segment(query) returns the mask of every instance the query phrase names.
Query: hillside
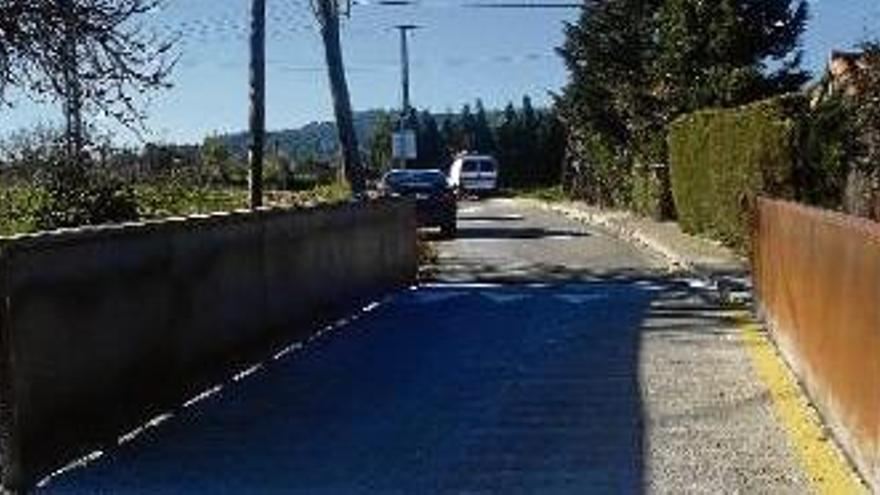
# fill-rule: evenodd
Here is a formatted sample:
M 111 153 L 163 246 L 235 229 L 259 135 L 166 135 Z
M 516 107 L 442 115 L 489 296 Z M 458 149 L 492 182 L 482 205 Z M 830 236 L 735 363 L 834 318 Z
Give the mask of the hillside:
M 319 122 L 315 121 L 299 128 L 267 132 L 267 146 L 270 150 L 277 144 L 279 151 L 298 159 L 313 157 L 322 160 L 331 159 L 339 151 L 339 143 L 334 122 L 327 121 Z M 355 112 L 354 117 L 355 130 L 361 148 L 365 150 L 370 149 L 376 124 L 381 116 L 390 114 L 385 110 L 369 110 L 361 112 Z M 236 156 L 246 157 L 248 148 L 248 132 L 243 132 L 228 134 L 218 136 L 227 148 Z M 487 116 L 491 126 L 496 126 L 503 114 L 499 111 L 488 111 Z M 433 115 L 438 123 L 451 118 L 457 121 L 458 115 L 447 113 L 438 113 Z
M 339 151 L 339 143 L 334 122 L 312 122 L 300 128 L 267 132 L 267 145 L 270 149 L 274 146 L 278 146 L 279 151 L 297 158 L 303 158 L 312 156 L 321 159 L 329 159 Z M 354 118 L 355 130 L 361 147 L 365 149 L 370 146 L 375 125 L 381 115 L 386 112 L 381 109 L 355 113 Z M 246 131 L 240 133 L 221 135 L 220 139 L 233 154 L 243 157 L 247 154 L 249 135 Z

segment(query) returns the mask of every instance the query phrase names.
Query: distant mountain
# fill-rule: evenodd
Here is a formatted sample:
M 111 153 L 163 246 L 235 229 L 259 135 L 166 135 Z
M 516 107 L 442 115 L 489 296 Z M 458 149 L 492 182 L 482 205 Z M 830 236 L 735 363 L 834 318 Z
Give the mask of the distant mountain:
M 312 157 L 322 160 L 332 159 L 340 149 L 335 123 L 325 121 L 309 123 L 301 128 L 267 132 L 266 147 L 271 150 L 277 145 L 279 151 L 298 160 Z M 368 150 L 371 145 L 376 124 L 382 115 L 389 115 L 395 119 L 394 111 L 378 110 L 369 110 L 354 113 L 354 126 L 361 149 Z M 241 132 L 217 136 L 234 155 L 241 157 L 247 157 L 249 141 L 249 132 Z M 490 125 L 494 127 L 500 123 L 503 113 L 494 109 L 486 112 Z M 458 114 L 442 113 L 434 113 L 433 116 L 439 126 L 445 119 L 458 119 Z
M 273 149 L 276 145 L 279 151 L 297 159 L 312 157 L 324 160 L 332 158 L 340 149 L 335 123 L 326 122 L 313 122 L 299 128 L 267 132 L 266 148 Z M 380 116 L 387 113 L 381 109 L 354 113 L 354 125 L 360 146 L 364 149 L 368 149 L 372 141 L 373 132 Z M 247 156 L 250 133 L 244 132 L 217 136 L 233 154 L 239 156 Z

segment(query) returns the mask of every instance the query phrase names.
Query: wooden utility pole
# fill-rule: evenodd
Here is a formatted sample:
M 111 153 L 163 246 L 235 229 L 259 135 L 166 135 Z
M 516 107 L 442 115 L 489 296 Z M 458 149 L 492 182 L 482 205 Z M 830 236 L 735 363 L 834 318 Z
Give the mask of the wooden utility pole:
M 338 0 L 314 0 L 313 7 L 321 29 L 321 34 L 325 49 L 325 57 L 338 133 L 342 149 L 344 173 L 356 197 L 362 196 L 366 190 L 366 185 L 354 123 L 349 93 L 345 74 L 339 34 L 339 18 L 340 14 Z
M 399 25 L 394 27 L 399 30 L 400 34 L 401 60 L 402 107 L 402 114 L 408 118 L 411 106 L 410 101 L 410 71 L 408 41 L 407 36 L 408 32 L 419 28 L 421 26 L 411 25 Z
M 265 24 L 266 20 L 265 7 L 265 0 L 252 0 L 250 52 L 250 122 L 249 183 L 250 205 L 251 209 L 257 209 L 263 205 L 263 171 L 265 136 Z
M 400 35 L 401 69 L 401 84 L 402 88 L 401 95 L 402 99 L 401 108 L 401 114 L 398 127 L 398 131 L 402 134 L 413 129 L 412 116 L 410 98 L 410 70 L 408 40 L 408 32 L 419 28 L 421 26 L 411 25 L 399 25 L 394 27 L 399 30 Z M 399 159 L 400 163 L 399 167 L 403 169 L 407 168 L 407 158 L 404 156 Z

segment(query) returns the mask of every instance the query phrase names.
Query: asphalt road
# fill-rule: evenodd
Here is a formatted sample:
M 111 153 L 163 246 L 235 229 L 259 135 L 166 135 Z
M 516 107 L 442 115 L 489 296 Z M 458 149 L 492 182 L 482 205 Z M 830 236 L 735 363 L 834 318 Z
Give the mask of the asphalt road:
M 134 435 L 93 461 L 52 478 L 41 488 L 48 493 L 107 493 L 516 494 L 785 492 L 800 493 L 808 489 L 772 416 L 766 392 L 752 374 L 748 360 L 723 312 L 702 298 L 695 284 L 665 276 L 656 261 L 619 240 L 561 217 L 502 199 L 461 205 L 460 235 L 457 240 L 438 242 L 441 257 L 435 281 L 389 297 L 307 342 L 291 347 Z

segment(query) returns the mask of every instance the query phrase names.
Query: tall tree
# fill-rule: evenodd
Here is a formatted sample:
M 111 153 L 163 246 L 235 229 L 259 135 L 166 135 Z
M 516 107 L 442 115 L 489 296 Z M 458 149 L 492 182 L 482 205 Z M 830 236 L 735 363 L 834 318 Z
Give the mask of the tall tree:
M 534 181 L 535 177 L 535 169 L 540 158 L 537 152 L 537 135 L 540 119 L 533 106 L 529 96 L 524 96 L 522 102 L 521 116 L 519 120 L 518 138 L 520 142 L 521 158 L 525 174 L 529 181 Z
M 667 0 L 659 10 L 657 29 L 658 54 L 653 72 L 656 76 L 656 86 L 669 114 L 673 115 L 708 106 L 728 106 L 737 105 L 783 92 L 796 90 L 808 80 L 808 74 L 800 68 L 801 54 L 799 45 L 808 17 L 808 4 L 803 0 Z
M 447 165 L 447 155 L 442 136 L 436 121 L 432 114 L 428 111 L 424 111 L 419 114 L 418 123 L 417 145 L 418 151 L 418 164 L 420 168 L 440 168 Z
M 458 126 L 460 134 L 459 151 L 474 151 L 476 144 L 476 121 L 469 104 L 464 104 L 460 113 Z
M 566 41 L 559 51 L 566 64 L 571 79 L 556 103 L 567 128 L 573 164 L 592 184 L 585 189 L 592 200 L 619 205 L 628 201 L 628 185 L 634 166 L 666 162 L 665 128 L 679 114 L 708 106 L 740 104 L 797 88 L 807 76 L 800 68 L 798 45 L 807 17 L 806 0 L 592 0 L 585 3 L 579 21 L 565 27 Z
M 498 157 L 500 163 L 501 179 L 505 186 L 515 186 L 520 185 L 523 176 L 521 150 L 521 142 L 519 134 L 520 127 L 518 115 L 512 101 L 505 108 L 501 121 L 497 129 Z
M 440 128 L 440 132 L 447 154 L 451 156 L 461 151 L 459 133 L 458 127 L 451 116 L 447 116 L 443 121 Z
M 557 183 L 561 178 L 563 162 L 565 157 L 566 141 L 566 135 L 564 126 L 556 112 L 551 110 L 540 113 L 540 122 L 536 134 L 536 160 L 534 164 L 537 168 L 535 176 L 535 184 L 547 186 Z
M 496 150 L 496 145 L 495 138 L 489 123 L 483 103 L 481 99 L 477 99 L 476 104 L 476 114 L 474 118 L 474 149 L 481 153 L 494 154 Z
M 847 211 L 854 214 L 880 220 L 880 42 L 875 41 L 864 44 L 861 67 L 853 76 L 853 92 L 848 96 L 851 116 L 849 119 L 854 132 L 853 157 L 848 173 L 844 205 Z
M 176 60 L 171 52 L 174 40 L 161 37 L 143 27 L 141 20 L 161 5 L 161 0 L 127 0 L 105 1 L 83 0 L 4 0 L 0 12 L 0 104 L 10 104 L 8 88 L 13 87 L 36 99 L 63 102 L 69 117 L 69 134 L 79 135 L 73 139 L 82 140 L 82 113 L 100 112 L 136 130 L 142 128 L 144 116 L 142 96 L 152 90 L 169 87 L 168 78 Z
M 565 62 L 570 75 L 570 82 L 565 89 L 563 108 L 571 125 L 602 135 L 614 147 L 628 144 L 639 127 L 644 126 L 645 115 L 653 106 L 651 102 L 652 84 L 649 79 L 656 48 L 652 42 L 655 37 L 655 17 L 662 0 L 606 0 L 586 2 L 578 23 L 565 25 L 566 41 L 559 51 Z

